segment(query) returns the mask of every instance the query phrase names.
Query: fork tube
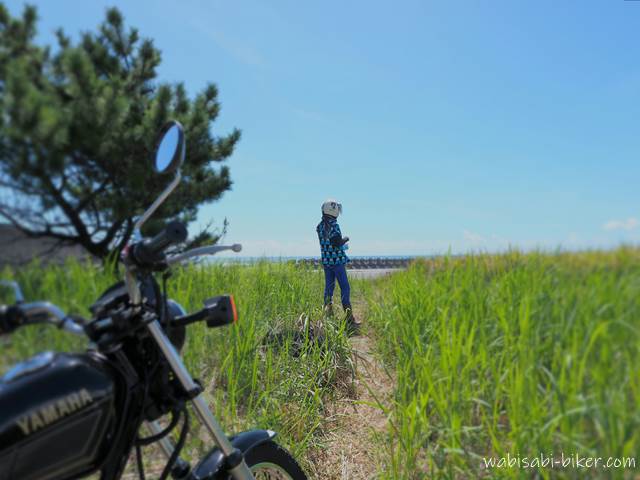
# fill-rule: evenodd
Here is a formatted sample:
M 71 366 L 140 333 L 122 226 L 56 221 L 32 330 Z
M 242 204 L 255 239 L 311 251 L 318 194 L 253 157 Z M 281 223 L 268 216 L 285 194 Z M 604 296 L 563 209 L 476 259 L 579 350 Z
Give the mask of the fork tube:
M 182 386 L 187 392 L 191 392 L 198 388 L 197 384 L 193 380 L 173 345 L 164 333 L 158 321 L 156 320 L 148 324 L 148 329 L 160 348 Z M 192 400 L 195 412 L 203 425 L 205 426 L 225 456 L 228 456 L 235 450 L 225 434 L 221 426 L 208 407 L 204 398 L 203 392 Z M 234 478 L 238 480 L 253 480 L 254 478 L 244 460 L 236 467 L 230 470 Z

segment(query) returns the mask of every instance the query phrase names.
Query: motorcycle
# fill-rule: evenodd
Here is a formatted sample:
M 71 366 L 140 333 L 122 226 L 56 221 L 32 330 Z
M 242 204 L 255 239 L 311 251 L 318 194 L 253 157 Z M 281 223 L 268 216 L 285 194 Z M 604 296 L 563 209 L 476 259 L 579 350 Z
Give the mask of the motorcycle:
M 104 292 L 90 308 L 90 320 L 67 314 L 50 302 L 25 302 L 19 286 L 13 282 L 3 282 L 14 289 L 15 304 L 0 306 L 0 334 L 8 334 L 24 326 L 48 322 L 74 334 L 86 336 L 90 342 L 86 352 L 78 354 L 45 352 L 14 366 L 0 380 L 0 480 L 68 480 L 99 473 L 101 480 L 117 480 L 121 477 L 131 453 L 135 450 L 139 477 L 145 480 L 141 447 L 157 442 L 167 461 L 159 479 L 202 480 L 227 479 L 243 480 L 269 478 L 306 480 L 305 474 L 293 457 L 274 441 L 275 431 L 253 429 L 228 438 L 206 403 L 201 385 L 191 377 L 180 356 L 188 325 L 203 321 L 211 329 L 237 322 L 237 312 L 233 296 L 223 295 L 205 300 L 203 309 L 189 315 L 178 303 L 166 297 L 166 282 L 170 269 L 192 259 L 226 250 L 241 251 L 241 245 L 200 247 L 171 255 L 166 251 L 187 239 L 187 229 L 181 222 L 171 222 L 154 238 L 141 237 L 141 227 L 178 185 L 181 178 L 180 169 L 185 157 L 185 136 L 183 127 L 173 120 L 164 126 L 158 138 L 154 166 L 157 174 L 175 173 L 173 180 L 136 222 L 132 242 L 123 250 L 124 279 Z M 193 466 L 179 455 L 189 432 L 188 405 L 217 445 Z M 168 436 L 180 423 L 178 439 L 175 443 Z M 150 435 L 140 436 L 144 427 Z M 155 278 L 161 274 L 162 286 Z

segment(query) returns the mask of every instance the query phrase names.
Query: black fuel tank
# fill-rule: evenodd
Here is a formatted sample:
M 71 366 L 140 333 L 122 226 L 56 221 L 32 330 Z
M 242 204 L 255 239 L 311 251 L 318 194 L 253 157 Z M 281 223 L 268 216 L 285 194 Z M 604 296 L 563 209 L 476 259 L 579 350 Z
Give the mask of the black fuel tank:
M 97 468 L 108 449 L 108 439 L 112 436 L 114 427 L 114 381 L 109 370 L 102 359 L 92 354 L 68 354 L 47 352 L 36 356 L 15 366 L 0 379 L 0 480 L 59 480 L 71 478 Z

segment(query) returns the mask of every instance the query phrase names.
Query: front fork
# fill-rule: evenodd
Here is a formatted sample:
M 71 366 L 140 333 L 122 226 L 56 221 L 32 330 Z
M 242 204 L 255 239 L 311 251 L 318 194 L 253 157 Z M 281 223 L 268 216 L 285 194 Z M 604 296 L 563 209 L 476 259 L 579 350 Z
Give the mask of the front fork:
M 243 457 L 238 458 L 238 453 L 231 444 L 220 425 L 209 409 L 204 398 L 205 394 L 201 393 L 192 400 L 194 409 L 200 421 L 206 428 L 226 458 L 233 459 L 238 463 L 227 470 L 235 480 L 255 480 Z M 163 331 L 158 321 L 156 320 L 148 324 L 149 331 L 161 350 L 171 367 L 178 380 L 186 392 L 194 392 L 199 388 L 190 375 L 175 348 Z M 165 454 L 172 455 L 173 446 L 167 437 L 160 445 Z M 152 432 L 157 433 L 155 422 L 151 422 L 148 425 Z

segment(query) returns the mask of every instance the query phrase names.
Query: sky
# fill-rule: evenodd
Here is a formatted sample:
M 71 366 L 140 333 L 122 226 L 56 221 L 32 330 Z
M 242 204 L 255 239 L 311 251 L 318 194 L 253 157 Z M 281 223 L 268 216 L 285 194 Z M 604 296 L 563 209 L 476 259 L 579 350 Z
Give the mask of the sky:
M 334 1 L 314 2 L 284 1 L 146 0 L 128 1 L 34 0 L 40 14 L 38 42 L 53 43 L 55 29 L 62 26 L 68 35 L 97 28 L 108 6 L 118 6 L 129 26 L 134 26 L 163 52 L 158 81 L 183 82 L 192 97 L 212 81 L 218 86 L 222 111 L 211 132 L 221 136 L 238 127 L 243 136 L 228 164 L 234 184 L 221 200 L 201 208 L 193 233 L 211 220 L 219 226 L 226 216 L 230 226 L 224 243 L 242 242 L 246 256 L 318 256 L 319 250 L 315 229 L 323 200 L 336 197 L 345 209 L 339 220 L 343 234 L 350 236 L 350 255 L 426 255 L 480 251 L 607 248 L 640 242 L 640 1 L 609 0 L 521 1 Z M 25 2 L 12 0 L 7 4 L 14 16 L 21 12 Z

